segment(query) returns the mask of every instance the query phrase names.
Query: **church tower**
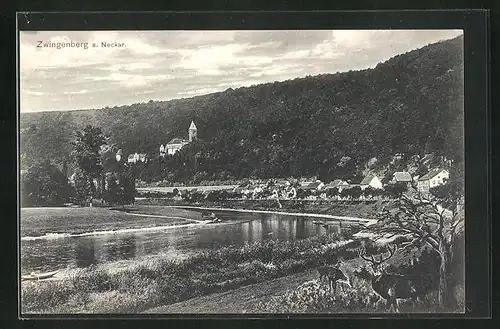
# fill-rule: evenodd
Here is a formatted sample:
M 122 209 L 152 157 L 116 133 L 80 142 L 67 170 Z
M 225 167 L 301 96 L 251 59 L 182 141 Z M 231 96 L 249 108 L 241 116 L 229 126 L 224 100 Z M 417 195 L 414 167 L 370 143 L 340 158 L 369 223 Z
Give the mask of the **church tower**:
M 194 121 L 192 121 L 190 126 L 189 129 L 189 142 L 193 142 L 192 141 L 197 139 L 197 128 L 194 123 Z

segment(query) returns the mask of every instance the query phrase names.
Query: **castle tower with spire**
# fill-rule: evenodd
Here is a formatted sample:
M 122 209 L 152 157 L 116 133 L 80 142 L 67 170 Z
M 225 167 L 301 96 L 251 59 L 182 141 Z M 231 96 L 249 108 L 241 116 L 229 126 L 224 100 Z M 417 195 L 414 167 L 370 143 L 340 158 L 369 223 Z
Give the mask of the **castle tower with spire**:
M 189 134 L 189 140 L 186 140 L 182 138 L 174 138 L 168 142 L 165 146 L 163 145 L 160 146 L 160 156 L 164 157 L 166 155 L 173 155 L 183 147 L 193 141 L 197 139 L 197 128 L 193 120 L 188 130 Z
M 190 126 L 189 129 L 189 142 L 191 142 L 197 139 L 197 128 L 194 123 L 194 121 L 192 121 Z

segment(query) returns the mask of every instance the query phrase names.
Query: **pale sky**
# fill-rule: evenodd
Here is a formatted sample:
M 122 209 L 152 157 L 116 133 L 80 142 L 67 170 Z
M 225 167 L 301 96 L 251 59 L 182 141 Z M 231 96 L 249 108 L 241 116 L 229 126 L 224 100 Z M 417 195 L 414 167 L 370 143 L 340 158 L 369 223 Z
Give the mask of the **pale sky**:
M 262 83 L 287 80 L 306 76 L 370 68 L 394 56 L 438 41 L 455 37 L 462 34 L 461 30 L 296 30 L 290 31 L 48 31 L 30 32 L 20 32 L 20 112 L 76 110 L 118 106 L 153 100 L 166 100 L 189 97 Z M 40 42 L 89 42 L 88 49 L 37 47 Z M 124 48 L 101 48 L 102 41 L 124 43 Z M 92 42 L 100 46 L 93 48 Z

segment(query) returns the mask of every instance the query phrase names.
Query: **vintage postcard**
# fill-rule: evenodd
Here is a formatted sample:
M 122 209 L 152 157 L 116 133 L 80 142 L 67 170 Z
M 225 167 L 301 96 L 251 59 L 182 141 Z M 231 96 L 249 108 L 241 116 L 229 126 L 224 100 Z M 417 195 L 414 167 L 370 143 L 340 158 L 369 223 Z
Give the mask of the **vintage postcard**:
M 61 31 L 19 31 L 20 273 L 21 314 L 322 314 L 465 313 L 464 74 L 464 43 L 462 30 L 275 30 Z

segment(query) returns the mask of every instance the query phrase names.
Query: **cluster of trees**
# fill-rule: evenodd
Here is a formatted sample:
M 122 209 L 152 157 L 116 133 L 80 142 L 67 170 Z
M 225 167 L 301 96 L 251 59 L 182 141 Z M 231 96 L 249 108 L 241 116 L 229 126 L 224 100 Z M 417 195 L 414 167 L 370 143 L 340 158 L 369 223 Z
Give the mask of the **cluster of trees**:
M 21 173 L 21 206 L 25 207 L 30 206 L 57 206 L 69 202 L 74 195 L 74 190 L 69 183 L 66 175 L 55 165 L 46 160 L 38 164 L 33 164 Z
M 450 173 L 450 180 L 444 185 L 431 189 L 431 193 L 425 194 L 404 195 L 399 199 L 397 207 L 390 209 L 385 209 L 381 212 L 377 223 L 367 228 L 371 232 L 380 237 L 397 236 L 399 240 L 400 252 L 409 254 L 416 253 L 426 250 L 430 253 L 436 264 L 435 269 L 438 292 L 438 301 L 440 306 L 445 308 L 456 301 L 451 288 L 458 285 L 464 286 L 465 253 L 464 249 L 465 243 L 464 237 L 465 227 L 463 166 L 455 166 Z M 462 300 L 457 302 L 462 303 L 466 301 Z
M 189 182 L 251 178 L 318 176 L 323 182 L 339 178 L 347 179 L 361 171 L 366 160 L 376 156 L 381 165 L 394 154 L 403 153 L 407 157 L 417 154 L 432 153 L 445 156 L 457 163 L 463 161 L 463 41 L 461 37 L 427 46 L 395 57 L 372 69 L 314 76 L 241 88 L 192 98 L 160 102 L 155 101 L 112 108 L 65 113 L 21 114 L 22 151 L 27 158 L 42 150 L 55 158 L 58 153 L 68 153 L 68 149 L 54 149 L 55 142 L 69 140 L 70 127 L 82 127 L 87 123 L 106 128 L 105 133 L 111 137 L 111 141 L 119 144 L 124 153 L 143 152 L 154 156 L 139 172 L 141 179 L 148 182 L 166 179 L 177 182 Z M 187 129 L 191 120 L 196 121 L 200 140 L 185 147 L 173 156 L 163 159 L 154 157 L 159 153 L 159 145 L 164 144 L 174 137 L 187 137 Z M 42 123 L 48 127 L 58 127 L 57 132 L 40 128 Z
M 59 206 L 70 202 L 83 205 L 91 205 L 95 198 L 103 200 L 109 204 L 118 204 L 123 205 L 133 202 L 136 193 L 134 176 L 132 170 L 125 164 L 121 164 L 116 161 L 114 152 L 106 152 L 107 139 L 100 128 L 88 125 L 82 130 L 77 132 L 70 144 L 72 146 L 71 157 L 64 159 L 62 169 L 58 159 L 51 160 L 42 156 L 38 161 L 30 160 L 25 164 L 22 159 L 21 167 L 26 169 L 21 172 L 21 204 L 26 207 L 35 206 Z M 68 162 L 74 170 L 68 169 Z M 75 172 L 69 177 L 68 172 Z

